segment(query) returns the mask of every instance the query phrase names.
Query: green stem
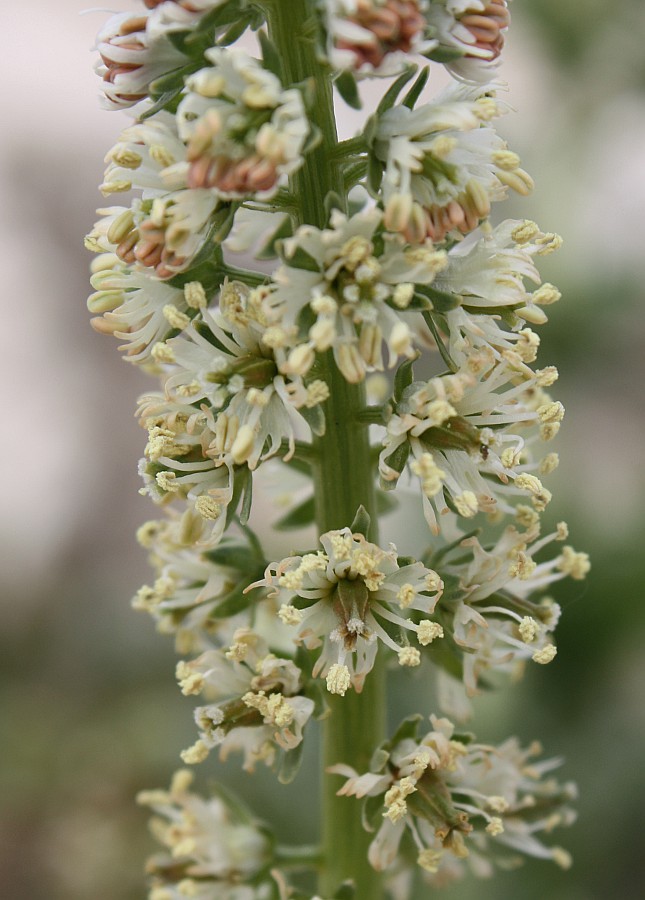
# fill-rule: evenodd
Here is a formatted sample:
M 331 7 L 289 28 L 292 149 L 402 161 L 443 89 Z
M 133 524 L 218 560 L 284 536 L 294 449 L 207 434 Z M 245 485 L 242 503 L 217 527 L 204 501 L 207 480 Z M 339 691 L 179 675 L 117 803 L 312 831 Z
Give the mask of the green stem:
M 323 229 L 326 225 L 325 198 L 330 191 L 345 197 L 342 167 L 339 159 L 331 80 L 328 71 L 317 58 L 317 47 L 312 38 L 312 26 L 315 21 L 314 0 L 263 0 L 270 36 L 276 47 L 283 67 L 284 86 L 306 82 L 313 86 L 314 101 L 309 112 L 311 121 L 320 130 L 321 140 L 306 156 L 304 165 L 291 179 L 290 190 L 299 200 L 297 224 L 307 223 Z M 368 427 L 363 415 L 367 406 L 364 384 L 349 384 L 338 369 L 330 351 L 321 358 L 318 376 L 327 382 L 331 394 L 325 405 L 326 433 L 312 442 L 316 456 L 311 464 L 314 477 L 317 528 L 321 532 L 350 526 L 359 505 L 363 505 L 371 517 L 370 540 L 378 540 L 374 468 L 369 446 Z M 338 777 L 326 775 L 323 779 L 323 863 L 319 888 L 322 896 L 330 897 L 343 881 L 350 879 L 356 884 L 356 896 L 362 900 L 379 900 L 383 896 L 380 877 L 369 864 L 366 853 L 372 837 L 362 828 L 360 802 L 337 796 Z M 374 749 L 383 739 L 385 728 L 384 673 L 378 664 L 367 677 L 364 691 L 359 696 L 351 689 L 345 697 L 329 696 L 331 714 L 324 723 L 324 768 L 340 762 L 350 765 L 360 772 L 366 771 Z

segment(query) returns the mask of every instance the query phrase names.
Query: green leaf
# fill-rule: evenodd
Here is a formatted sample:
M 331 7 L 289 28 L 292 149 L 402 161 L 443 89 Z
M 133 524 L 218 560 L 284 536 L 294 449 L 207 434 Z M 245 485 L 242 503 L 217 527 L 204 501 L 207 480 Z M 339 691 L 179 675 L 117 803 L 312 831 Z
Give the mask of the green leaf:
M 344 201 L 338 193 L 334 191 L 329 191 L 326 195 L 324 201 L 325 210 L 327 219 L 330 218 L 332 210 L 336 209 L 344 213 L 345 209 Z
M 416 285 L 416 291 L 431 301 L 433 310 L 438 313 L 444 313 L 457 308 L 462 305 L 464 299 L 461 295 L 447 291 L 443 291 L 429 285 Z
M 242 495 L 245 490 L 246 484 L 251 477 L 251 475 L 247 465 L 235 466 L 233 477 L 233 492 L 231 500 L 228 505 L 226 520 L 226 528 L 228 528 L 236 515 L 236 511 Z
M 302 760 L 304 741 L 301 741 L 294 749 L 284 752 L 281 759 L 278 774 L 278 779 L 281 784 L 290 784 L 295 778 L 300 768 Z
M 334 894 L 331 900 L 355 900 L 356 892 L 355 886 L 352 882 L 346 881 Z
M 252 504 L 252 476 L 249 470 L 249 474 L 244 487 L 241 506 L 239 516 L 239 521 L 242 526 L 246 525 L 250 516 Z
M 395 374 L 393 394 L 396 403 L 400 403 L 404 390 L 413 382 L 414 376 L 413 367 L 417 357 L 407 360 L 399 366 Z
M 419 714 L 415 714 L 403 720 L 396 730 L 388 743 L 392 748 L 402 741 L 409 739 L 416 740 L 418 731 L 419 724 L 422 720 L 423 716 Z
M 390 754 L 383 747 L 379 747 L 374 751 L 369 764 L 369 771 L 375 773 L 379 773 L 383 771 L 389 759 Z
M 305 500 L 276 522 L 274 526 L 276 530 L 283 531 L 295 529 L 309 525 L 315 520 L 315 501 L 313 496 Z
M 369 534 L 371 523 L 371 518 L 365 507 L 361 504 L 358 508 L 350 527 L 351 533 L 359 533 L 365 536 Z
M 393 107 L 401 90 L 411 79 L 417 71 L 417 65 L 409 65 L 390 87 L 381 100 L 378 105 L 376 112 L 377 117 L 381 115 L 388 110 Z
M 414 83 L 403 99 L 402 104 L 408 108 L 413 109 L 420 95 L 428 80 L 430 68 L 426 66 L 422 69 Z
M 280 223 L 276 229 L 270 234 L 256 255 L 256 259 L 261 260 L 274 259 L 278 254 L 276 243 L 293 235 L 293 229 L 291 219 L 288 215 L 284 215 L 281 219 Z
M 378 125 L 378 121 L 377 116 L 373 115 L 368 118 L 363 131 L 363 137 L 368 147 L 371 147 L 374 141 L 376 132 Z
M 264 67 L 275 75 L 280 79 L 282 78 L 282 67 L 280 57 L 275 45 L 270 39 L 264 29 L 259 29 L 258 34 L 262 55 Z
M 389 457 L 384 460 L 387 465 L 400 474 L 402 473 L 408 458 L 410 451 L 410 446 L 409 441 L 406 441 L 397 447 Z
M 248 16 L 241 16 L 237 21 L 233 22 L 221 37 L 217 39 L 217 46 L 225 47 L 234 43 L 246 31 L 249 24 L 249 20 Z
M 317 147 L 322 142 L 322 132 L 317 126 L 310 122 L 309 133 L 306 138 L 301 151 L 303 155 L 305 155 Z
M 435 341 L 438 350 L 444 362 L 451 372 L 456 372 L 458 367 L 451 357 L 447 349 L 444 344 L 438 329 L 435 323 L 431 312 L 423 310 L 422 315 Z
M 320 404 L 311 408 L 301 407 L 299 410 L 300 415 L 304 418 L 314 435 L 319 436 L 324 435 L 326 425 L 324 412 Z
M 243 573 L 247 573 L 258 565 L 258 558 L 248 545 L 235 542 L 228 542 L 225 538 L 218 546 L 205 552 L 204 555 L 209 561 L 215 564 L 235 569 Z
M 368 158 L 367 185 L 367 189 L 372 196 L 377 196 L 379 192 L 384 172 L 384 167 L 380 160 L 371 152 Z
M 399 505 L 399 501 L 394 497 L 390 496 L 390 494 L 382 491 L 376 491 L 376 504 L 378 513 L 384 515 L 396 509 Z
M 156 97 L 183 89 L 186 75 L 191 71 L 191 67 L 187 66 L 182 66 L 158 78 L 150 84 L 149 92 L 151 97 Z
M 312 272 L 320 272 L 320 265 L 317 260 L 301 247 L 298 245 L 293 253 L 284 257 L 287 264 L 292 267 Z
M 374 832 L 383 820 L 383 795 L 367 796 L 363 802 L 362 811 L 362 824 L 364 829 L 369 832 Z
M 163 94 L 149 107 L 138 117 L 138 121 L 141 122 L 146 120 L 160 111 L 165 109 L 170 106 L 175 99 L 179 96 L 183 88 L 183 83 L 182 85 L 166 92 Z
M 229 593 L 225 597 L 211 612 L 210 617 L 214 619 L 222 619 L 231 617 L 241 612 L 249 607 L 254 600 L 252 591 L 246 594 L 243 593 L 242 585 L 240 584 Z
M 347 105 L 356 110 L 360 110 L 362 106 L 361 100 L 356 80 L 352 72 L 347 69 L 336 78 L 334 83 L 340 95 Z
M 463 53 L 456 49 L 445 46 L 440 46 L 424 54 L 423 55 L 432 61 L 445 64 L 463 58 Z

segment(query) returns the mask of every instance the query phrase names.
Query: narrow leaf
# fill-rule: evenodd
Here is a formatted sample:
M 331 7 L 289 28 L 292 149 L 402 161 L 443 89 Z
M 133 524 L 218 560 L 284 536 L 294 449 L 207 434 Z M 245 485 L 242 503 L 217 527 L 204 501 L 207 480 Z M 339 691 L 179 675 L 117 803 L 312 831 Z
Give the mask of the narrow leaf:
M 358 533 L 367 536 L 369 533 L 371 522 L 371 518 L 365 507 L 361 504 L 357 510 L 350 528 L 352 533 Z
M 419 97 L 428 80 L 429 74 L 429 67 L 426 66 L 422 69 L 414 83 L 403 99 L 402 104 L 410 109 L 414 108 L 415 104 Z
M 296 529 L 311 524 L 315 518 L 315 503 L 313 495 L 301 503 L 275 523 L 275 529 L 282 531 Z
M 396 372 L 394 382 L 394 389 L 393 393 L 396 403 L 400 402 L 403 395 L 403 391 L 413 382 L 414 376 L 413 367 L 415 362 L 418 357 L 407 360 L 399 366 Z
M 338 92 L 347 105 L 356 110 L 360 110 L 362 105 L 360 96 L 356 80 L 350 71 L 346 70 L 336 78 L 334 83 Z
M 378 105 L 376 112 L 377 117 L 381 115 L 388 110 L 393 107 L 400 92 L 403 88 L 411 79 L 417 71 L 417 65 L 409 65 L 404 71 L 395 81 L 385 94 Z
M 269 38 L 264 29 L 258 30 L 258 36 L 261 48 L 264 67 L 279 78 L 283 77 L 282 76 L 281 68 L 282 69 L 280 57 L 275 45 Z

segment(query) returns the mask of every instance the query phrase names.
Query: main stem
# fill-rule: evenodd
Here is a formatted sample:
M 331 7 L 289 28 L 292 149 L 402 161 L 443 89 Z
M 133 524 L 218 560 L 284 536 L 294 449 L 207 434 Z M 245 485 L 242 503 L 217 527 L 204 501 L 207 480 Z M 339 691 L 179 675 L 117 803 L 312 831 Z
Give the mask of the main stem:
M 314 4 L 311 0 L 263 0 L 270 36 L 282 61 L 284 86 L 307 81 L 315 88 L 310 120 L 320 130 L 321 141 L 305 158 L 305 163 L 291 180 L 291 188 L 299 203 L 299 223 L 324 228 L 327 224 L 324 199 L 331 190 L 344 198 L 342 171 L 335 152 L 338 145 L 330 76 L 317 58 Z M 323 356 L 317 376 L 325 380 L 331 392 L 325 405 L 326 433 L 313 441 L 317 460 L 314 470 L 316 521 L 320 533 L 350 525 L 361 504 L 371 516 L 370 540 L 378 540 L 374 469 L 370 457 L 368 427 L 358 416 L 367 406 L 364 384 L 349 384 L 337 367 L 331 351 Z M 383 896 L 380 877 L 368 863 L 367 852 L 371 837 L 362 827 L 360 802 L 337 796 L 338 777 L 323 775 L 322 815 L 323 863 L 319 892 L 327 898 L 347 879 L 355 883 L 357 900 L 378 900 Z M 366 772 L 373 750 L 382 741 L 385 729 L 385 686 L 383 668 L 377 664 L 367 678 L 365 688 L 359 696 L 352 689 L 343 697 L 329 695 L 331 714 L 324 722 L 324 768 L 341 762 Z

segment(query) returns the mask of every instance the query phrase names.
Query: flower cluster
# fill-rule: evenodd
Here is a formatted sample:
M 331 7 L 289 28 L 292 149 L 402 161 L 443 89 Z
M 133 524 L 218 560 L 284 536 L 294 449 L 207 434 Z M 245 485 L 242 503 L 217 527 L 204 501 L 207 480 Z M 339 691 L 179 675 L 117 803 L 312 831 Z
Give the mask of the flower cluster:
M 234 807 L 225 795 L 205 799 L 191 790 L 192 774 L 186 770 L 179 770 L 174 776 L 169 790 L 142 791 L 137 797 L 139 803 L 152 809 L 154 815 L 150 823 L 155 838 L 165 847 L 165 851 L 151 858 L 147 864 L 152 877 L 151 899 L 156 900 L 179 900 L 187 896 L 207 900 L 266 900 L 276 895 L 269 869 L 273 849 L 269 834 L 238 803 Z
M 510 19 L 505 0 L 144 0 L 145 12 L 112 16 L 97 38 L 99 74 L 107 107 L 124 109 L 131 120 L 107 155 L 101 191 L 108 200 L 85 244 L 95 255 L 88 304 L 96 331 L 115 336 L 126 359 L 160 381 L 139 399 L 138 417 L 147 434 L 140 470 L 142 489 L 162 510 L 137 532 L 156 574 L 133 598 L 133 607 L 151 614 L 159 631 L 175 637 L 178 685 L 185 696 L 198 697 L 196 740 L 180 754 L 187 765 L 238 754 L 249 774 L 262 762 L 287 782 L 294 777 L 314 719 L 323 720 L 332 775 L 345 775 L 340 802 L 366 798 L 362 821 L 375 833 L 367 859 L 342 872 L 333 845 L 325 849 L 325 897 L 348 898 L 347 878 L 356 878 L 358 896 L 381 896 L 370 866 L 395 878 L 397 900 L 407 900 L 415 861 L 433 886 L 470 871 L 483 876 L 528 854 L 568 865 L 566 851 L 546 845 L 538 834 L 570 822 L 572 789 L 543 776 L 554 767 L 512 739 L 494 747 L 455 732 L 452 723 L 433 714 L 431 731 L 419 739 L 416 722 L 406 722 L 385 745 L 370 717 L 384 669 L 400 667 L 436 683 L 439 708 L 456 720 L 467 719 L 478 691 L 533 664 L 552 662 L 560 607 L 549 592 L 555 580 L 586 577 L 590 560 L 569 544 L 567 523 L 547 524 L 552 496 L 547 479 L 560 462 L 552 447 L 565 411 L 551 391 L 559 375 L 554 366 L 537 366 L 540 329 L 561 293 L 539 275 L 538 262 L 562 243 L 529 219 L 490 220 L 510 191 L 527 196 L 534 183 L 496 128 L 506 109 L 497 72 Z M 167 851 L 150 861 L 151 900 L 321 900 L 298 892 L 279 867 L 315 868 L 321 854 L 279 849 L 270 833 L 223 792 L 207 801 L 190 791 L 191 776 L 182 770 L 169 789 L 140 796 L 156 813 L 152 829 Z M 338 142 L 332 91 L 360 110 L 360 80 L 394 78 L 356 136 Z M 403 501 L 416 520 L 415 556 L 409 556 L 410 533 L 379 539 L 378 515 Z M 446 66 L 452 83 L 434 100 L 424 95 L 429 69 L 410 64 L 412 53 Z M 362 823 L 357 815 L 343 841 L 359 847 Z
M 417 561 L 399 566 L 395 546 L 387 551 L 370 542 L 363 535 L 346 528 L 321 535 L 322 551 L 285 559 L 268 567 L 264 579 L 257 583 L 274 589 L 272 595 L 283 601 L 277 614 L 284 623 L 296 627 L 296 639 L 312 650 L 323 645 L 311 675 L 326 677 L 327 688 L 331 693 L 344 695 L 351 684 L 359 693 L 375 659 L 379 642 L 396 653 L 400 666 L 416 666 L 421 662 L 420 651 L 409 643 L 407 634 L 411 633 L 420 645 L 426 646 L 442 634 L 441 626 L 427 617 L 417 621 L 402 614 L 407 611 L 431 615 L 444 587 L 437 573 Z M 398 630 L 401 636 L 397 642 L 393 636 Z
M 467 867 L 480 876 L 490 876 L 494 865 L 505 867 L 516 863 L 518 853 L 541 858 L 550 858 L 565 869 L 572 863 L 568 852 L 557 846 L 548 847 L 538 838 L 539 831 L 548 833 L 557 826 L 571 824 L 576 817 L 566 803 L 575 797 L 575 788 L 570 784 L 561 785 L 544 775 L 560 764 L 558 760 L 531 761 L 541 748 L 537 744 L 523 750 L 514 738 L 497 747 L 476 743 L 456 734 L 450 720 L 431 716 L 432 730 L 419 739 L 417 733 L 420 717 L 404 722 L 390 742 L 381 747 L 374 770 L 361 774 L 342 764 L 332 767 L 331 772 L 348 778 L 339 793 L 344 796 L 366 798 L 365 815 L 376 832 L 368 853 L 372 864 L 378 871 L 392 867 L 403 844 L 403 854 L 414 856 L 428 883 L 439 886 L 463 874 Z

